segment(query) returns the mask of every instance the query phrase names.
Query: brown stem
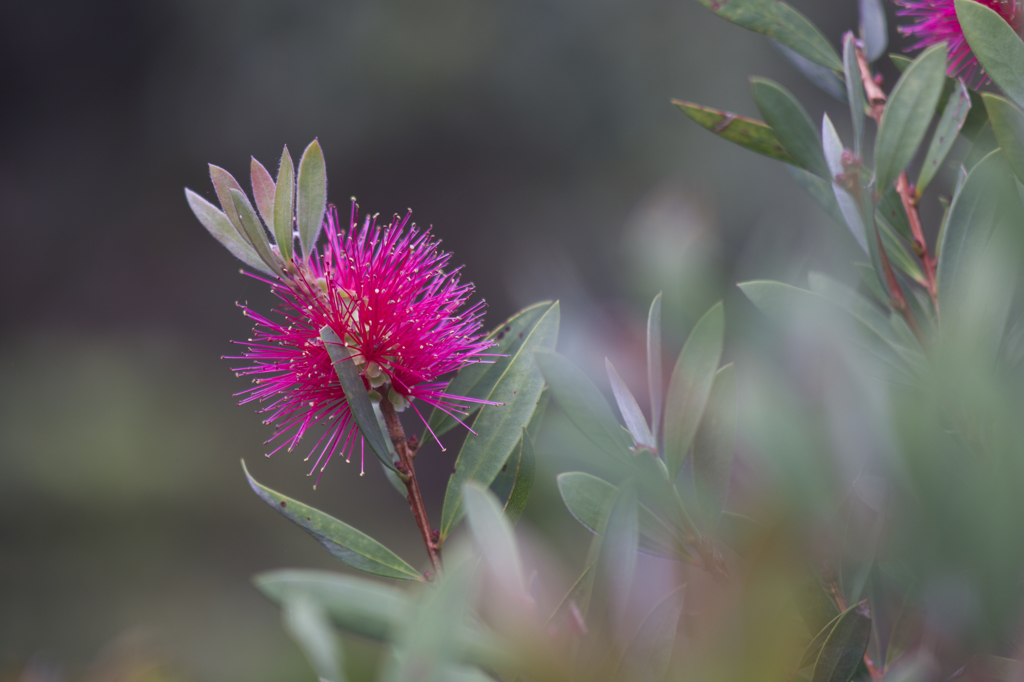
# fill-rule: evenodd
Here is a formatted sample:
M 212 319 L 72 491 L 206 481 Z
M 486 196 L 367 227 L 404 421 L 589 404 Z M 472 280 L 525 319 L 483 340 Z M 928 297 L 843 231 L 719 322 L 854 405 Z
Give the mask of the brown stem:
M 869 105 L 869 115 L 879 124 L 886 105 L 887 98 L 884 92 L 878 83 L 876 83 L 871 73 L 870 68 L 862 50 L 860 47 L 855 46 L 855 51 L 861 78 L 865 92 L 866 98 Z
M 407 497 L 413 514 L 424 541 L 435 575 L 440 576 L 442 568 L 440 553 L 431 528 L 418 484 L 413 461 L 414 453 L 407 440 L 399 418 L 386 394 L 380 402 L 380 408 L 385 420 L 389 436 L 400 459 L 398 467 L 402 479 L 406 486 L 408 493 Z
M 907 303 L 883 246 L 879 231 L 876 225 L 875 230 L 878 250 L 885 278 L 891 295 L 890 306 L 901 314 L 920 343 L 925 345 L 925 339 L 918 323 Z
M 926 288 L 931 298 L 936 315 L 938 315 L 938 304 L 936 282 L 936 271 L 937 263 L 935 258 L 929 254 L 922 228 L 917 208 L 917 199 L 916 194 L 910 185 L 905 171 L 900 174 L 895 185 L 908 218 L 913 239 L 913 246 L 915 253 L 922 262 L 926 279 Z

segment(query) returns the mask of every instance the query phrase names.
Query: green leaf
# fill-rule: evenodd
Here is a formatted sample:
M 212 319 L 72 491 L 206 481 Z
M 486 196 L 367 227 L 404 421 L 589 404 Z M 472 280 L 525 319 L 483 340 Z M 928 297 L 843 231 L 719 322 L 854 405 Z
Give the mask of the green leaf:
M 854 264 L 861 281 L 865 287 L 880 304 L 887 300 L 883 289 L 876 272 L 870 263 L 858 262 Z
M 811 678 L 812 682 L 849 682 L 855 673 L 863 658 L 871 632 L 871 618 L 866 600 L 856 604 L 840 615 L 822 647 L 815 664 Z
M 295 189 L 294 166 L 286 144 L 282 152 L 275 190 L 273 222 L 273 229 L 281 255 L 286 263 L 291 261 L 293 252 L 294 232 L 294 213 Z
M 422 580 L 421 574 L 393 552 L 374 539 L 349 525 L 310 506 L 276 492 L 257 482 L 248 472 L 243 461 L 242 466 L 249 483 L 256 494 L 270 506 L 308 532 L 334 556 L 347 565 L 362 571 L 385 577 L 407 580 Z
M 945 43 L 940 43 L 925 50 L 905 71 L 893 90 L 883 113 L 875 143 L 875 188 L 878 193 L 884 192 L 910 162 L 922 141 L 930 123 L 945 82 L 946 52 Z
M 694 440 L 693 449 L 693 474 L 695 482 L 699 487 L 701 505 L 704 517 L 712 528 L 719 518 L 728 489 L 735 446 L 737 419 L 737 400 L 734 367 L 731 363 L 718 370 L 708 400 L 708 405 Z
M 845 85 L 853 124 L 854 136 L 854 153 L 861 158 L 862 142 L 864 136 L 865 116 L 865 95 L 861 79 L 856 55 L 855 40 L 852 33 L 848 32 L 844 35 L 843 44 L 843 55 L 845 75 Z M 874 3 L 878 0 L 861 0 L 861 8 L 863 13 L 865 2 Z
M 257 208 L 264 222 L 273 232 L 274 216 L 275 184 L 269 173 L 255 158 L 251 157 L 250 171 L 253 190 Z
M 721 137 L 756 153 L 790 164 L 796 164 L 780 143 L 771 127 L 764 123 L 728 112 L 678 100 L 672 100 L 672 103 L 698 124 Z
M 969 89 L 968 92 L 971 102 L 971 107 L 960 131 L 961 135 L 973 143 L 988 123 L 988 115 L 981 96 L 978 92 Z
M 859 0 L 860 31 L 864 44 L 865 56 L 868 62 L 874 62 L 885 53 L 888 43 L 888 33 L 885 10 L 881 0 Z
M 306 149 L 301 157 L 298 170 L 296 212 L 300 244 L 303 257 L 308 258 L 313 251 L 322 226 L 326 209 L 327 189 L 327 181 L 324 155 L 316 138 Z
M 326 611 L 308 595 L 303 593 L 293 593 L 285 599 L 283 607 L 283 622 L 287 631 L 303 651 L 320 679 L 332 682 L 345 682 L 340 644 L 332 628 Z
M 653 450 L 657 449 L 654 438 L 636 400 L 625 383 L 618 374 L 610 360 L 605 358 L 606 369 L 617 404 L 626 426 L 637 444 L 647 446 Z
M 606 521 L 616 498 L 617 488 L 603 479 L 583 472 L 567 472 L 557 476 L 559 491 L 568 510 L 582 525 L 595 534 L 603 535 L 602 525 Z M 649 555 L 690 562 L 692 557 L 672 528 L 647 508 L 641 504 L 638 509 L 639 551 Z
M 186 188 L 185 193 L 190 207 L 197 218 L 206 229 L 225 247 L 237 258 L 250 267 L 273 277 L 274 272 L 266 265 L 248 242 L 238 232 L 224 213 L 194 192 Z
M 916 186 L 917 197 L 921 197 L 924 191 L 936 174 L 957 136 L 971 108 L 971 100 L 966 87 L 961 80 L 957 82 L 948 100 L 934 132 Z
M 833 70 L 818 64 L 804 57 L 777 41 L 773 41 L 773 45 L 813 84 L 843 104 L 847 103 L 847 95 L 844 82 Z
M 1018 178 L 1024 179 L 1024 113 L 1019 108 L 1009 101 L 991 93 L 983 93 L 982 96 L 993 130 L 1007 162 Z
M 511 591 L 521 594 L 525 593 L 525 584 L 521 560 L 511 524 L 508 518 L 504 516 L 502 506 L 492 493 L 475 482 L 471 481 L 463 486 L 463 501 L 466 511 L 467 522 L 474 541 L 488 566 L 501 584 Z
M 721 358 L 724 339 L 724 315 L 721 301 L 708 311 L 696 324 L 685 344 L 676 363 L 668 388 L 665 412 L 665 454 L 670 480 L 674 480 L 681 468 L 701 421 Z
M 252 246 L 251 242 L 234 208 L 234 203 L 229 190 L 235 189 L 244 195 L 244 191 L 241 186 L 232 175 L 222 168 L 208 164 L 211 179 L 222 208 L 238 234 Z
M 825 113 L 822 123 L 822 139 L 824 155 L 830 172 L 829 180 L 837 208 L 842 217 L 840 224 L 845 224 L 848 228 L 860 247 L 866 252 L 870 252 L 862 213 L 860 197 L 856 197 L 833 181 L 833 178 L 842 175 L 847 172 L 843 164 L 842 158 L 844 147 L 829 117 Z
M 946 309 L 945 301 L 957 292 L 969 261 L 988 241 L 995 226 L 996 214 L 995 188 L 1011 176 L 1001 149 L 988 155 L 972 169 L 959 192 L 954 196 L 940 241 L 936 280 L 940 309 Z
M 905 72 L 908 67 L 913 63 L 913 59 L 909 57 L 900 54 L 890 53 L 889 57 L 893 64 L 900 73 Z
M 455 463 L 455 471 L 449 481 L 445 497 L 440 528 L 441 540 L 447 537 L 462 516 L 462 486 L 471 479 L 487 486 L 494 480 L 520 440 L 523 428 L 529 424 L 541 397 L 544 386 L 544 379 L 534 362 L 534 351 L 541 348 L 549 349 L 554 347 L 558 337 L 560 309 L 557 302 L 547 310 L 529 333 L 488 395 L 487 400 L 505 404 L 483 406 L 473 424 L 473 432 L 466 439 Z
M 449 383 L 445 390 L 447 394 L 479 399 L 486 399 L 541 318 L 550 310 L 554 303 L 547 301 L 532 305 L 517 313 L 493 330 L 486 338 L 496 344 L 486 352 L 493 354 L 493 362 L 477 362 L 462 368 Z M 459 424 L 453 417 L 435 408 L 427 422 L 430 429 L 425 429 L 419 442 L 424 443 L 432 439 L 431 430 L 439 437 Z M 480 407 L 471 403 L 471 415 Z
M 805 649 L 801 659 L 797 666 L 797 670 L 813 665 L 817 660 L 825 643 L 843 614 L 836 614 L 821 628 Z
M 764 533 L 764 527 L 760 524 L 746 516 L 727 511 L 723 511 L 717 524 L 716 533 L 726 545 L 742 557 L 752 547 L 755 540 Z
M 658 441 L 663 396 L 661 312 L 662 294 L 660 291 L 655 297 L 650 307 L 647 325 L 647 374 L 649 387 L 651 411 L 651 430 L 656 445 Z
M 842 72 L 842 62 L 823 34 L 803 15 L 784 2 L 771 0 L 699 0 L 703 5 L 719 16 L 746 29 L 768 36 L 814 62 L 837 72 Z
M 829 171 L 815 127 L 804 109 L 791 93 L 776 82 L 764 78 L 752 77 L 750 81 L 754 98 L 766 122 L 774 132 L 780 144 L 798 165 L 822 177 L 832 179 Z
M 618 599 L 625 600 L 631 587 L 636 566 L 639 537 L 638 518 L 638 503 L 636 489 L 629 481 L 618 489 L 608 516 L 597 565 L 597 572 L 600 582 L 611 597 L 611 603 Z
M 912 240 L 912 234 L 909 224 L 909 219 L 900 197 L 894 185 L 890 185 L 882 195 L 876 207 L 876 218 L 883 220 L 897 233 L 908 241 Z
M 513 485 L 511 491 L 507 497 L 504 507 L 505 514 L 513 525 L 517 522 L 525 508 L 534 482 L 536 470 L 536 457 L 532 440 L 528 433 L 528 429 L 524 429 L 520 444 L 520 451 L 516 464 L 516 468 Z
M 1024 107 L 1024 43 L 1019 35 L 999 14 L 983 4 L 972 0 L 955 0 L 955 7 L 959 23 L 965 38 L 975 56 L 984 68 L 988 76 L 1002 89 L 1005 94 L 1019 106 Z
M 616 461 L 628 462 L 632 456 L 628 453 L 632 445 L 630 436 L 619 424 L 605 398 L 585 374 L 564 356 L 550 351 L 535 352 L 535 360 L 548 384 L 553 397 L 568 419 L 600 450 Z
M 664 679 L 668 671 L 676 638 L 677 627 L 682 613 L 686 584 L 675 589 L 659 601 L 644 619 L 626 647 L 618 666 L 614 679 L 624 682 L 647 680 L 655 681 Z
M 328 325 L 320 329 L 320 337 L 328 352 L 343 390 L 352 415 L 364 440 L 382 463 L 391 470 L 396 470 L 390 456 L 390 450 L 384 439 L 365 385 L 358 369 L 351 359 L 349 352 L 339 336 Z
M 905 273 L 921 285 L 925 285 L 926 280 L 918 261 L 911 254 L 897 236 L 895 231 L 881 216 L 876 213 L 877 224 L 883 244 L 891 265 L 900 271 Z
M 412 603 L 401 591 L 378 582 L 358 577 L 323 571 L 293 570 L 274 571 L 260 574 L 253 578 L 253 582 L 263 594 L 276 603 L 282 604 L 290 594 L 305 593 L 322 606 L 335 625 L 345 630 L 374 640 L 381 641 L 392 639 L 396 631 L 409 617 L 412 611 Z
M 275 274 L 280 275 L 281 269 L 276 257 L 272 254 L 266 233 L 247 197 L 240 191 L 232 189 L 228 191 L 233 202 L 234 212 L 238 217 L 252 246 L 260 257 Z

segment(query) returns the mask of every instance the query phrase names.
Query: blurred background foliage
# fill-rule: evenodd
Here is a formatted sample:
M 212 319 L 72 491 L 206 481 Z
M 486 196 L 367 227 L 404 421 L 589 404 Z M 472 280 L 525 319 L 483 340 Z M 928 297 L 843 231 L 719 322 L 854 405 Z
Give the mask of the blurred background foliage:
M 335 567 L 331 556 L 252 496 L 237 462 L 243 457 L 258 480 L 351 522 L 417 563 L 422 548 L 404 505 L 371 461 L 363 479 L 348 465 L 333 463 L 315 493 L 299 453 L 262 458 L 269 429 L 230 396 L 244 387 L 223 360 L 250 331 L 234 300 L 265 310 L 272 304 L 264 286 L 238 274 L 238 263 L 201 228 L 184 202 L 183 185 L 212 200 L 207 161 L 244 177 L 251 153 L 274 171 L 282 142 L 297 151 L 317 136 L 328 158 L 329 200 L 343 207 L 355 195 L 363 209 L 388 215 L 411 207 L 418 224 L 432 225 L 488 303 L 490 327 L 535 299 L 561 298 L 564 318 L 561 349 L 607 389 L 601 362 L 608 355 L 637 396 L 643 396 L 643 332 L 647 304 L 663 289 L 667 357 L 674 357 L 697 317 L 720 297 L 729 312 L 727 359 L 779 349 L 750 349 L 764 329 L 732 282 L 768 277 L 804 285 L 809 268 L 850 275 L 854 241 L 820 212 L 778 164 L 709 136 L 668 103 L 675 96 L 756 117 L 745 74 L 752 72 L 784 82 L 817 119 L 822 111 L 843 122 L 845 106 L 816 91 L 766 39 L 749 35 L 687 0 L 352 2 L 68 2 L 12 0 L 0 8 L 0 212 L 6 253 L 0 319 L 0 679 L 125 679 L 248 680 L 312 679 L 312 672 L 281 628 L 279 610 L 250 587 L 249 575 L 278 566 Z M 523 525 L 555 562 L 576 567 L 589 539 L 559 500 L 553 474 L 580 465 L 579 437 L 553 412 L 538 444 L 540 470 Z M 855 2 L 794 1 L 838 45 L 841 32 L 856 23 Z M 432 515 L 437 515 L 455 448 L 424 450 L 419 469 Z M 347 644 L 351 678 L 375 665 L 376 648 L 353 639 Z

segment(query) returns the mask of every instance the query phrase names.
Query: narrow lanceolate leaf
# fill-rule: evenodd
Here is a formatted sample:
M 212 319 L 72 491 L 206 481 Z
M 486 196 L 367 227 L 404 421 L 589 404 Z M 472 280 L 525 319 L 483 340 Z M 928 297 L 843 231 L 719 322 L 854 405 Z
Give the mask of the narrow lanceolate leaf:
M 945 44 L 941 43 L 925 50 L 904 72 L 894 88 L 882 117 L 875 145 L 876 192 L 881 193 L 894 181 L 912 159 L 925 135 L 942 91 L 945 80 L 946 56 Z
M 492 493 L 478 483 L 470 481 L 463 488 L 463 503 L 466 509 L 467 522 L 475 543 L 487 564 L 500 583 L 507 589 L 520 593 L 526 593 L 522 566 L 511 523 L 502 512 L 502 506 Z
M 330 553 L 348 566 L 373 574 L 391 578 L 407 580 L 422 580 L 422 576 L 410 565 L 377 541 L 349 525 L 314 508 L 276 492 L 259 483 L 249 474 L 243 461 L 243 469 L 250 485 L 256 494 L 269 505 L 305 530 L 324 546 Z
M 582 525 L 592 532 L 600 535 L 604 532 L 602 527 L 616 499 L 617 487 L 595 476 L 582 472 L 566 472 L 557 477 L 559 491 L 568 510 Z M 671 527 L 643 505 L 638 507 L 639 551 L 649 555 L 684 561 L 691 561 L 691 556 Z
M 660 291 L 655 297 L 650 307 L 647 328 L 647 373 L 650 396 L 651 414 L 651 431 L 656 444 L 658 439 L 662 407 L 662 392 L 663 388 L 662 367 L 661 311 L 662 294 Z
M 947 101 L 939 122 L 936 127 L 916 184 L 917 197 L 920 198 L 930 182 L 938 171 L 963 125 L 966 118 L 971 108 L 971 100 L 968 90 L 962 81 L 957 81 L 953 91 Z
M 282 615 L 283 624 L 290 635 L 301 648 L 320 679 L 332 682 L 345 682 L 340 644 L 335 634 L 325 609 L 306 593 L 291 594 L 285 599 Z
M 657 450 L 654 438 L 636 400 L 625 383 L 618 374 L 611 362 L 606 357 L 605 362 L 608 375 L 617 404 L 626 426 L 636 443 Z
M 697 323 L 686 342 L 673 371 L 666 398 L 665 417 L 665 454 L 671 481 L 675 479 L 682 466 L 702 418 L 722 353 L 724 334 L 724 316 L 722 304 L 718 302 Z
M 320 337 L 331 358 L 336 373 L 344 391 L 346 400 L 363 439 L 382 463 L 391 470 L 396 470 L 389 454 L 390 450 L 385 441 L 377 420 L 366 388 L 355 364 L 339 336 L 327 325 L 320 330 Z
M 505 502 L 504 511 L 511 523 L 516 523 L 521 516 L 526 506 L 535 479 L 536 469 L 536 457 L 532 440 L 527 429 L 524 429 L 520 444 L 520 450 L 513 487 Z
M 455 464 L 455 470 L 450 478 L 445 497 L 440 527 L 440 538 L 445 539 L 463 515 L 462 486 L 472 479 L 487 487 L 494 480 L 522 437 L 522 430 L 531 422 L 544 388 L 544 377 L 534 363 L 534 351 L 538 349 L 550 349 L 554 347 L 558 336 L 560 308 L 556 301 L 543 315 L 524 340 L 486 399 L 503 404 L 483 406 L 472 425 L 473 433 L 467 436 Z
M 231 174 L 222 168 L 209 164 L 210 176 L 222 208 L 233 226 L 242 238 L 252 245 L 239 218 L 234 209 L 234 203 L 230 191 L 234 189 L 244 194 L 244 190 Z
M 274 224 L 274 204 L 276 188 L 273 180 L 268 171 L 252 156 L 250 167 L 252 186 L 257 208 L 264 222 L 273 233 Z
M 833 70 L 816 63 L 806 58 L 774 40 L 773 43 L 791 63 L 815 85 L 820 89 L 833 97 L 840 102 L 847 103 L 847 95 L 844 82 Z
M 273 229 L 278 247 L 285 262 L 290 262 L 292 257 L 294 236 L 294 215 L 295 187 L 294 166 L 286 145 L 282 154 L 275 189 L 273 223 Z
M 958 21 L 968 44 L 985 71 L 1007 96 L 1019 106 L 1024 107 L 1024 43 L 1016 32 L 999 14 L 983 4 L 974 0 L 955 0 L 955 7 Z
M 814 62 L 838 72 L 842 71 L 841 60 L 821 31 L 803 15 L 784 2 L 772 0 L 699 0 L 703 5 L 719 16 L 746 29 L 768 36 Z
M 313 251 L 321 229 L 326 209 L 327 183 L 325 161 L 318 140 L 314 140 L 305 150 L 300 160 L 298 172 L 296 211 L 300 244 L 303 256 L 308 257 Z
M 866 599 L 853 606 L 837 618 L 834 626 L 825 641 L 815 663 L 811 678 L 812 682 L 849 682 L 855 673 L 864 655 L 871 632 L 871 618 Z
M 273 271 L 267 266 L 248 242 L 238 232 L 225 214 L 193 191 L 185 189 L 186 198 L 194 214 L 204 227 L 224 246 L 237 258 L 250 267 L 269 275 L 274 275 Z
M 1018 178 L 1024 179 L 1024 112 L 1008 100 L 991 93 L 983 93 L 982 97 L 994 132 L 1008 164 Z
M 639 537 L 637 491 L 631 483 L 627 482 L 618 490 L 607 521 L 597 564 L 599 579 L 611 596 L 611 603 L 624 604 L 630 590 L 636 566 Z
M 940 309 L 944 309 L 946 299 L 950 298 L 957 292 L 969 261 L 988 241 L 995 226 L 997 189 L 1000 182 L 1008 182 L 1010 173 L 1002 150 L 996 150 L 988 155 L 972 169 L 959 192 L 954 196 L 940 240 L 936 280 Z
M 869 62 L 873 62 L 883 55 L 888 45 L 888 32 L 885 12 L 882 0 L 859 0 L 860 30 L 864 45 L 865 56 Z
M 845 83 L 854 131 L 854 152 L 857 157 L 861 157 L 864 132 L 865 110 L 865 96 L 856 55 L 855 40 L 851 32 L 844 34 L 843 53 L 845 76 Z
M 798 165 L 822 177 L 830 177 L 818 136 L 814 125 L 804 109 L 791 93 L 779 84 L 768 79 L 754 77 L 750 79 L 753 96 L 765 121 L 773 130 L 778 141 Z
M 899 195 L 894 185 L 891 185 L 882 195 L 877 204 L 875 212 L 901 236 L 909 241 L 913 239 L 908 217 Z
M 703 419 L 694 440 L 693 451 L 693 474 L 695 482 L 699 487 L 701 509 L 705 519 L 712 528 L 719 518 L 728 489 L 735 446 L 737 419 L 737 398 L 735 374 L 733 364 L 728 364 L 720 369 L 716 374 Z
M 869 252 L 866 229 L 861 211 L 861 205 L 860 198 L 854 196 L 843 187 L 840 186 L 832 179 L 846 173 L 842 160 L 844 147 L 829 117 L 825 113 L 822 123 L 822 141 L 824 154 L 830 175 L 829 179 L 835 202 L 842 216 L 841 224 L 845 224 L 859 245 L 865 252 Z
M 595 446 L 614 460 L 621 462 L 630 461 L 629 449 L 632 445 L 629 434 L 621 428 L 608 403 L 597 388 L 584 373 L 565 357 L 555 352 L 535 352 L 535 360 L 548 384 L 555 401 L 568 418 Z
M 668 671 L 676 638 L 677 629 L 684 603 L 685 584 L 671 592 L 658 602 L 645 618 L 625 649 L 614 678 L 622 682 L 649 681 L 659 681 L 664 679 Z
M 724 111 L 679 100 L 671 100 L 677 107 L 698 124 L 722 138 L 739 145 L 749 150 L 786 163 L 797 164 L 779 142 L 773 130 L 765 123 Z
M 231 188 L 229 193 L 233 202 L 234 211 L 242 225 L 249 242 L 260 257 L 275 274 L 281 274 L 280 264 L 270 248 L 266 233 L 247 197 L 240 191 Z
M 487 351 L 492 362 L 478 362 L 462 368 L 449 383 L 445 390 L 447 394 L 479 399 L 486 399 L 543 316 L 550 310 L 554 303 L 546 301 L 532 305 L 517 313 L 493 330 L 485 339 L 496 344 Z M 424 443 L 432 439 L 431 431 L 439 437 L 459 424 L 453 417 L 435 408 L 428 420 L 429 430 L 425 429 L 419 442 Z M 473 412 L 479 408 L 470 403 Z

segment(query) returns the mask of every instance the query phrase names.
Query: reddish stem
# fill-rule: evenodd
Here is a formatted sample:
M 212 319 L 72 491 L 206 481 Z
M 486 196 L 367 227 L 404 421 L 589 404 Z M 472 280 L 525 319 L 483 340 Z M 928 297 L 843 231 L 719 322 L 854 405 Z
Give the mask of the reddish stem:
M 926 287 L 931 298 L 936 314 L 938 314 L 938 304 L 936 282 L 935 278 L 937 263 L 935 258 L 929 254 L 918 213 L 916 192 L 910 185 L 905 171 L 900 174 L 896 182 L 896 188 L 908 217 L 913 239 L 913 246 L 915 253 L 921 261 L 924 269 L 926 280 Z

